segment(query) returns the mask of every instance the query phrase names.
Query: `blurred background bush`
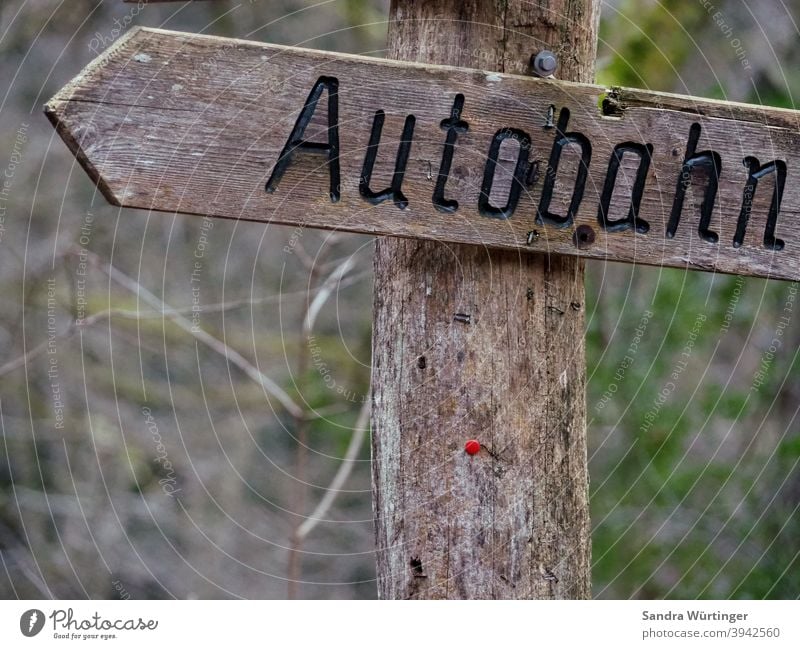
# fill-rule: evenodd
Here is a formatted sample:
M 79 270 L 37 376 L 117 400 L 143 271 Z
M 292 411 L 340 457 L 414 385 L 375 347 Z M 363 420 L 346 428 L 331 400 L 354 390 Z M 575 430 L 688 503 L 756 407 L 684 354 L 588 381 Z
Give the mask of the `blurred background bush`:
M 0 168 L 12 172 L 0 228 L 0 426 L 0 597 L 193 598 L 373 598 L 375 589 L 368 443 L 350 444 L 369 384 L 372 241 L 367 237 L 120 210 L 106 205 L 42 115 L 42 104 L 129 25 L 145 25 L 379 56 L 384 53 L 388 0 L 262 0 L 138 5 L 111 0 L 71 0 L 67 3 L 4 0 L 0 6 L 2 103 L 0 107 Z M 595 596 L 618 598 L 793 598 L 800 595 L 800 517 L 798 328 L 792 320 L 773 359 L 768 352 L 794 284 L 673 270 L 592 262 L 587 277 L 590 450 Z M 791 107 L 800 86 L 797 2 L 611 0 L 603 4 L 598 82 Z M 350 475 L 322 521 L 299 543 L 298 528 L 319 503 L 348 449 L 357 451 Z M 261 387 L 257 372 L 263 372 L 286 393 L 283 403 Z M 193 335 L 187 325 L 195 315 L 210 339 Z M 203 310 L 191 312 L 197 295 Z

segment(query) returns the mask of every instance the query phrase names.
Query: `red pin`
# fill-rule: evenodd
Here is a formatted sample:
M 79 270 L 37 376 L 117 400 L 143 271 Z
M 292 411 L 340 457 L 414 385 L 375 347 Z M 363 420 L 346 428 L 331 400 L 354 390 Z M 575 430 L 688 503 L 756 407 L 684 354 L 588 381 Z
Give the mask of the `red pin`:
M 481 445 L 479 441 L 472 439 L 466 442 L 464 448 L 466 453 L 470 455 L 475 455 L 480 451 Z

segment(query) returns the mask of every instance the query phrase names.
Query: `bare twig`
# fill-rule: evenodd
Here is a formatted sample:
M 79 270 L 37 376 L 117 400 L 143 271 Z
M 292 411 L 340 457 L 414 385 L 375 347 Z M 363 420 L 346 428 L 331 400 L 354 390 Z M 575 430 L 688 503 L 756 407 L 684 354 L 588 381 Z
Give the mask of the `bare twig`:
M 306 296 L 309 291 L 304 290 L 252 298 L 243 298 L 219 303 L 203 304 L 203 313 L 221 312 L 248 306 L 254 306 L 282 301 Z M 169 311 L 155 310 L 137 310 L 111 309 L 98 313 L 113 316 L 132 319 L 155 319 L 167 316 L 191 314 L 196 307 L 190 306 L 174 307 Z M 363 272 L 342 280 L 340 287 L 349 286 L 369 275 L 369 272 Z
M 27 565 L 30 556 L 30 552 L 25 551 L 26 544 L 7 524 L 0 520 L 0 549 L 0 559 L 5 566 L 6 572 L 10 574 L 10 568 L 16 566 L 22 574 L 28 578 L 31 583 L 38 591 L 43 599 L 51 599 L 53 594 L 41 577 L 41 570 L 36 566 L 39 574 Z M 20 488 L 14 485 L 15 489 Z
M 135 280 L 122 272 L 112 265 L 103 263 L 99 257 L 92 253 L 88 253 L 90 260 L 113 280 L 141 298 L 145 302 L 155 309 L 164 312 L 165 316 L 182 329 L 241 369 L 248 376 L 263 387 L 266 391 L 277 399 L 292 416 L 299 418 L 304 417 L 304 411 L 280 386 L 254 366 L 237 351 L 199 327 L 194 326 L 190 320 L 178 313 L 170 306 L 145 288 Z
M 319 312 L 334 290 L 342 280 L 344 276 L 354 266 L 353 257 L 349 256 L 337 266 L 319 288 L 316 295 L 308 307 L 303 324 L 303 330 L 305 335 L 310 334 Z
M 78 331 L 91 326 L 104 319 L 116 317 L 139 320 L 147 319 L 172 318 L 177 315 L 191 314 L 193 307 L 189 306 L 160 310 L 150 310 L 108 309 L 88 316 L 79 321 L 74 321 L 62 331 L 55 334 L 55 341 L 71 337 Z M 225 302 L 203 305 L 204 312 L 221 312 L 245 306 L 252 306 L 307 295 L 307 290 L 278 295 L 266 296 L 255 298 L 247 298 Z M 0 366 L 0 377 L 5 375 L 23 366 L 46 351 L 48 346 L 48 341 L 44 341 L 25 354 L 10 360 Z M 356 274 L 341 280 L 340 287 L 348 286 L 353 284 L 369 274 L 365 272 Z M 319 413 L 311 413 L 312 418 L 317 418 Z
M 298 239 L 295 244 L 295 251 L 298 257 L 306 268 L 308 271 L 313 271 L 315 267 L 315 262 L 307 252 L 301 241 Z
M 348 448 L 334 477 L 316 508 L 296 530 L 295 535 L 298 541 L 302 541 L 326 515 L 351 473 L 356 459 L 359 453 L 369 426 L 369 422 L 371 399 L 368 393 L 359 413 Z
M 41 343 L 26 353 L 21 356 L 11 360 L 0 366 L 0 377 L 24 365 L 29 361 L 45 352 L 48 346 L 48 339 Z M 56 334 L 55 339 L 66 337 L 75 332 L 72 326 L 60 334 Z
M 314 299 L 307 303 L 299 336 L 297 367 L 299 380 L 303 381 L 309 362 L 309 348 L 304 342 L 308 339 L 321 309 L 343 277 L 354 266 L 352 256 L 348 256 L 336 266 L 318 289 Z M 299 515 L 305 508 L 306 491 L 305 478 L 307 459 L 307 443 L 308 421 L 298 419 L 296 429 L 296 440 L 295 477 L 299 484 L 294 494 L 293 510 Z M 290 539 L 290 548 L 287 567 L 287 599 L 293 599 L 297 597 L 301 568 L 301 549 L 304 536 L 298 535 L 299 524 L 294 530 Z M 312 277 L 319 273 L 320 265 L 310 267 Z

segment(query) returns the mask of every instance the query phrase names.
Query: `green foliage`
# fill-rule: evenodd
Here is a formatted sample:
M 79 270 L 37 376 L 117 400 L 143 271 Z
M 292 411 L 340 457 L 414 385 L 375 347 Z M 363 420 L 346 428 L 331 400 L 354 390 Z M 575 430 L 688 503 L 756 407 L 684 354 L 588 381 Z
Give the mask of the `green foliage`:
M 604 273 L 587 272 L 589 382 L 587 400 L 590 428 L 595 596 L 603 597 L 688 598 L 796 598 L 800 593 L 799 555 L 800 451 L 797 417 L 800 336 L 796 306 L 774 358 L 768 353 L 793 284 L 691 272 L 606 265 Z M 710 97 L 730 98 L 729 81 L 741 74 L 727 38 L 702 4 L 673 1 L 646 3 L 624 0 L 603 15 L 600 81 L 604 83 L 686 92 L 683 75 L 706 85 L 691 90 Z M 779 92 L 766 74 L 752 70 L 754 82 L 739 99 L 780 106 L 793 106 L 788 87 Z M 633 354 L 630 349 L 645 310 L 653 313 Z M 746 26 L 735 23 L 736 35 L 748 48 L 757 47 Z M 698 75 L 700 55 L 704 60 L 725 62 L 720 67 Z M 735 6 L 727 2 L 718 4 L 729 24 L 734 24 Z
M 667 90 L 674 86 L 688 57 L 698 48 L 690 42 L 691 33 L 707 14 L 701 3 L 682 0 L 663 0 L 659 1 L 625 0 L 621 2 L 605 4 L 600 37 L 612 55 L 598 72 L 598 82 L 605 84 Z

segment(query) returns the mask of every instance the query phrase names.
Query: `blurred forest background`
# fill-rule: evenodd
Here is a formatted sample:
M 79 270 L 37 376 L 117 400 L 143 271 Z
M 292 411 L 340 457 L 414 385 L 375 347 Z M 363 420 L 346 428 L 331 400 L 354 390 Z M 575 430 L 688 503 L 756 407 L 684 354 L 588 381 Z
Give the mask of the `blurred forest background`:
M 0 4 L 0 169 L 12 183 L 0 206 L 0 550 L 0 597 L 117 598 L 375 598 L 369 443 L 357 433 L 370 381 L 371 238 L 115 209 L 104 202 L 43 116 L 42 105 L 128 25 L 143 25 L 383 56 L 389 0 L 226 0 L 138 6 L 116 0 L 3 0 Z M 785 304 L 796 284 L 593 262 L 587 272 L 588 395 L 595 597 L 607 598 L 794 598 L 800 596 L 799 326 L 780 327 Z M 609 0 L 603 4 L 598 82 L 792 107 L 800 89 L 800 2 Z M 324 502 L 318 525 L 305 524 L 343 465 L 351 468 L 332 503 Z M 768 350 L 779 329 L 783 343 L 774 355 Z M 686 367 L 681 364 L 686 346 L 693 348 Z M 194 316 L 204 333 L 191 333 Z

